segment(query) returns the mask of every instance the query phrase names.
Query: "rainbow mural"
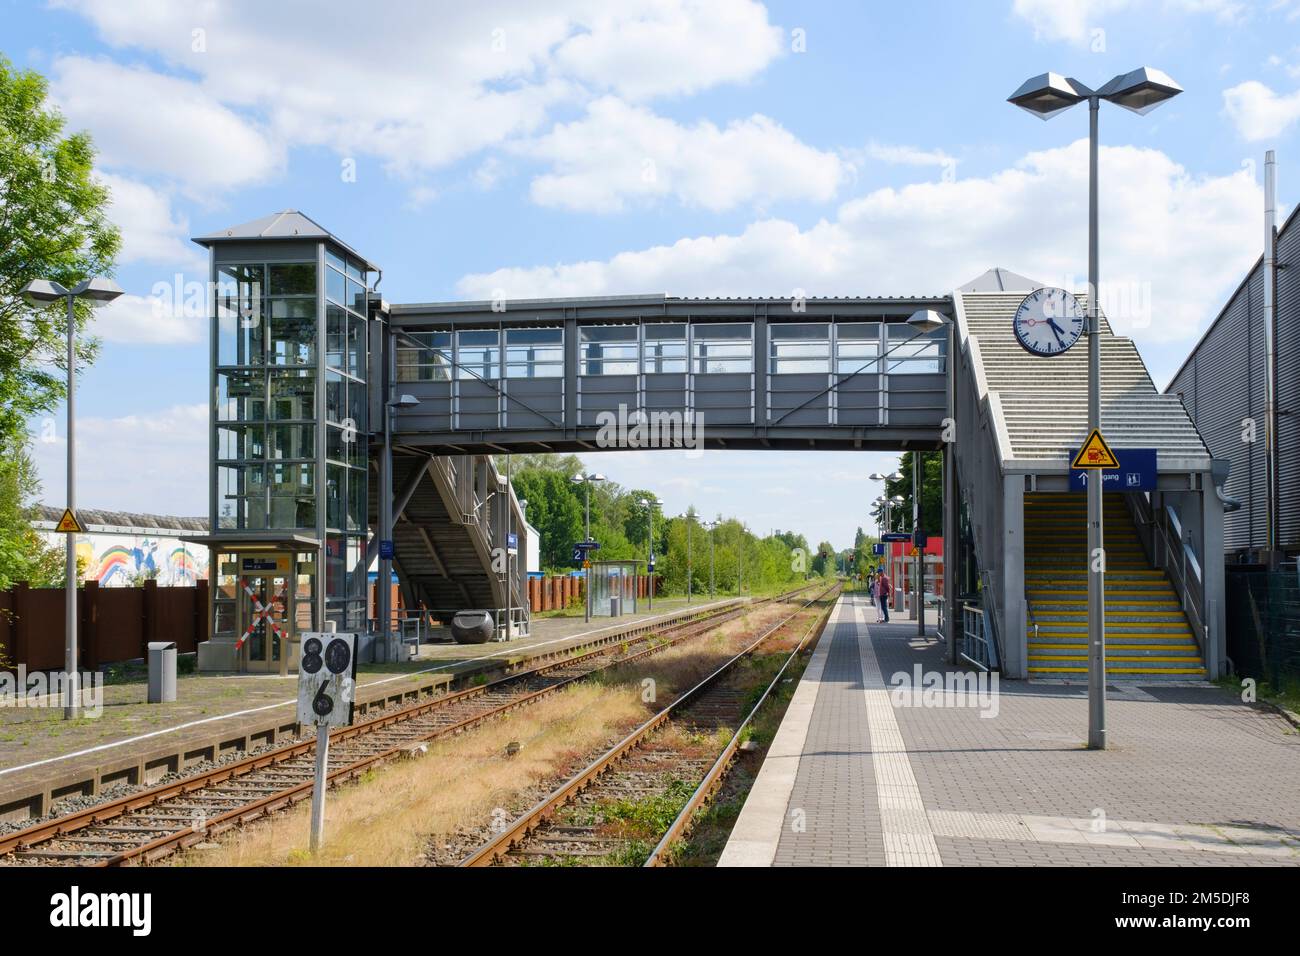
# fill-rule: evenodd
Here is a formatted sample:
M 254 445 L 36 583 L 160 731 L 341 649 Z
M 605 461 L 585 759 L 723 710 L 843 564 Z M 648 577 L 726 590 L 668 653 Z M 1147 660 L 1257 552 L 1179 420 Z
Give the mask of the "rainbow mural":
M 102 587 L 129 586 L 144 578 L 152 577 L 162 586 L 192 586 L 195 582 L 208 577 L 208 554 L 206 548 L 182 542 L 175 538 L 92 533 L 77 536 L 76 547 L 77 558 L 85 570 L 85 579 L 97 581 Z M 47 532 L 47 539 L 56 547 L 62 547 L 64 535 Z

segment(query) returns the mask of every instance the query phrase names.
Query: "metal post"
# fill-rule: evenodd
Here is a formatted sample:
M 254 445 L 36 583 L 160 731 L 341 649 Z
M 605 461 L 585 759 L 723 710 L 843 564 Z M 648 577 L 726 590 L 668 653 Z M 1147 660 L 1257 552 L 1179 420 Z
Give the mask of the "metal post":
M 1089 716 L 1088 749 L 1106 749 L 1105 696 L 1104 557 L 1103 516 L 1103 480 L 1101 472 L 1095 471 L 1087 479 L 1088 562 L 1089 682 Z M 1089 250 L 1088 307 L 1089 357 L 1088 388 L 1088 433 L 1100 428 L 1101 408 L 1099 294 L 1098 136 L 1099 96 L 1089 96 Z
M 687 589 L 687 601 L 688 607 L 691 603 L 692 593 L 692 576 L 693 572 L 691 544 L 691 529 L 692 519 L 689 513 L 687 515 L 687 540 L 688 562 Z
M 588 624 L 591 620 L 592 602 L 590 564 L 591 555 L 589 551 L 583 550 L 584 563 L 585 620 Z M 590 481 L 584 476 L 585 500 L 585 523 L 584 542 L 590 542 Z
M 318 852 L 323 843 L 326 780 L 329 743 L 329 724 L 317 722 L 315 774 L 311 810 L 310 850 L 313 854 Z
M 648 571 L 647 580 L 648 611 L 653 611 L 653 527 L 653 506 L 647 506 L 648 513 L 647 536 Z
M 955 420 L 956 408 L 956 377 L 958 365 L 955 319 L 947 323 L 947 410 L 948 418 L 947 427 L 952 429 L 952 441 L 946 442 L 943 449 L 943 499 L 944 503 L 943 526 L 944 546 L 943 550 L 945 626 L 949 665 L 957 665 L 957 631 L 960 614 L 957 601 L 957 576 L 959 490 L 957 486 L 955 452 L 956 430 Z
M 920 450 L 913 450 L 913 547 L 916 552 L 914 567 L 914 613 L 917 623 L 917 635 L 923 637 L 925 633 L 924 605 L 923 554 L 916 537 L 921 528 L 921 502 L 922 466 Z
M 710 600 L 716 600 L 715 575 L 714 550 L 714 531 L 715 525 L 711 523 L 709 530 L 710 540 Z
M 1267 150 L 1265 156 L 1265 243 L 1262 264 L 1264 336 L 1265 454 L 1266 490 L 1265 503 L 1266 532 L 1265 537 L 1265 562 L 1271 570 L 1275 569 L 1280 557 L 1278 550 L 1279 497 L 1278 464 L 1278 443 L 1276 323 L 1276 244 L 1275 211 L 1276 167 L 1274 150 Z
M 511 487 L 510 483 L 511 471 L 511 457 L 508 453 L 505 457 L 506 469 L 506 488 L 503 497 L 503 505 L 505 512 L 504 530 L 505 534 L 505 638 L 508 642 L 512 636 L 511 620 L 512 610 L 512 590 L 513 582 L 511 571 L 510 537 L 512 529 Z
M 65 663 L 66 673 L 64 719 L 77 718 L 80 705 L 77 638 L 77 585 L 76 532 L 68 532 L 66 536 L 65 630 Z M 67 509 L 75 516 L 76 512 L 75 431 L 75 321 L 74 296 L 66 295 L 67 321 L 67 493 Z
M 395 350 L 395 336 L 386 329 L 385 336 L 387 351 L 384 362 L 382 387 L 383 403 L 383 448 L 379 464 L 380 468 L 379 511 L 381 545 L 377 579 L 377 610 L 379 619 L 377 639 L 386 660 L 390 649 L 390 635 L 392 618 L 391 593 L 392 561 L 384 556 L 384 542 L 392 542 L 393 530 L 393 479 L 392 468 L 391 407 L 393 381 L 388 369 Z

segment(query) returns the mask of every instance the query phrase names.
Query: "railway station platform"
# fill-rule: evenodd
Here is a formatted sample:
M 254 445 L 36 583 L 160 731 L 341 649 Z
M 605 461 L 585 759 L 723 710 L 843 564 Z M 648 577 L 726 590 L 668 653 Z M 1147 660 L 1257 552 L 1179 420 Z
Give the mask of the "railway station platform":
M 101 714 L 65 721 L 58 701 L 47 701 L 51 706 L 0 707 L 0 825 L 20 823 L 48 812 L 54 802 L 69 797 L 94 797 L 115 785 L 153 784 L 170 774 L 279 743 L 296 734 L 296 675 L 195 673 L 178 676 L 176 702 L 148 705 L 144 679 L 103 686 Z M 399 705 L 430 692 L 519 669 L 537 657 L 559 653 L 659 622 L 663 623 L 738 601 L 734 598 L 706 599 L 686 603 L 684 599 L 656 599 L 654 610 L 585 622 L 582 616 L 533 618 L 530 636 L 510 641 L 470 645 L 443 643 L 422 645 L 417 661 L 359 666 L 356 695 L 357 719 L 383 706 Z
M 945 643 L 931 630 L 919 637 L 914 620 L 877 625 L 866 597 L 851 594 L 841 597 L 798 686 L 719 862 L 723 866 L 852 865 L 891 866 L 1016 865 L 1300 865 L 1300 733 L 1282 715 L 1242 703 L 1237 692 L 1209 684 L 1117 682 L 1108 686 L 1108 750 L 1086 750 L 1087 686 L 1060 682 L 990 681 L 982 688 L 957 678 L 972 674 L 945 665 Z M 949 693 L 922 690 L 933 681 L 948 682 Z

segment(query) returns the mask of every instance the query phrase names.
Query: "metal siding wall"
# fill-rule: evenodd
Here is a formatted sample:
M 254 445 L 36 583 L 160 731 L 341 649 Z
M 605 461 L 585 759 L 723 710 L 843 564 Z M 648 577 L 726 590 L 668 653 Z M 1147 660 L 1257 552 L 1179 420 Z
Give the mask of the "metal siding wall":
M 1291 228 L 1279 236 L 1277 255 L 1277 283 L 1278 403 L 1280 524 L 1279 529 L 1279 545 L 1284 548 L 1300 548 L 1300 270 L 1300 228 Z
M 1171 393 L 1183 393 L 1186 406 L 1213 456 L 1233 462 L 1224 492 L 1243 501 L 1242 509 L 1224 515 L 1224 549 L 1229 552 L 1260 545 L 1263 535 L 1265 486 L 1263 427 L 1264 399 L 1263 388 L 1262 271 L 1256 268 L 1247 284 L 1229 302 L 1220 319 L 1167 390 Z M 1249 417 L 1257 422 L 1257 440 L 1252 444 L 1242 442 L 1242 420 Z

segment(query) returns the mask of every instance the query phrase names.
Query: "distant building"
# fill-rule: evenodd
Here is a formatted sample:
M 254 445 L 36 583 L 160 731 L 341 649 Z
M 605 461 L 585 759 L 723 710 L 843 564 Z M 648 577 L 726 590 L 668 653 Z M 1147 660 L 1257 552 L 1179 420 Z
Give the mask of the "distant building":
M 1266 478 L 1263 283 L 1264 264 L 1262 255 L 1204 334 L 1165 391 L 1180 397 L 1214 458 L 1232 463 L 1224 494 L 1241 502 L 1241 508 L 1224 514 L 1224 549 L 1230 560 L 1250 563 L 1266 546 L 1267 499 Z M 1278 549 L 1293 557 L 1300 553 L 1300 231 L 1298 206 L 1278 231 L 1276 253 L 1276 395 L 1278 430 Z
M 102 587 L 129 586 L 148 578 L 156 579 L 160 586 L 192 586 L 196 580 L 208 578 L 208 551 L 206 547 L 182 541 L 181 537 L 208 533 L 208 521 L 203 518 L 169 516 L 79 509 L 77 514 L 88 533 L 77 536 L 77 556 L 83 562 L 85 579 L 97 581 Z M 62 515 L 62 509 L 42 505 L 33 526 L 51 545 L 62 548 L 67 535 L 53 531 Z

